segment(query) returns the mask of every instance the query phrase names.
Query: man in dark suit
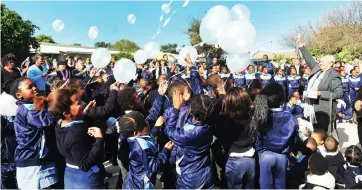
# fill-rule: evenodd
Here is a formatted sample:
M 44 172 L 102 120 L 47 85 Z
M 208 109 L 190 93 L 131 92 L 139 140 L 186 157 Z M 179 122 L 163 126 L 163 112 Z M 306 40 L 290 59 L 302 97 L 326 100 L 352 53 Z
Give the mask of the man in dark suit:
M 300 60 L 298 59 L 292 59 L 292 63 L 291 67 L 293 66 L 296 70 L 298 76 L 303 76 L 303 67 L 300 63 Z M 291 70 L 289 66 L 286 71 L 287 71 L 287 75 L 290 75 L 290 72 Z
M 299 33 L 297 43 L 302 54 L 308 65 L 312 70 L 308 82 L 308 87 L 305 94 L 307 95 L 306 100 L 305 116 L 309 117 L 315 128 L 323 128 L 326 132 L 331 121 L 333 121 L 336 114 L 336 100 L 343 97 L 343 87 L 341 79 L 338 73 L 335 72 L 332 68 L 335 61 L 334 57 L 331 55 L 327 55 L 321 58 L 319 63 L 315 61 L 311 55 L 303 45 Z

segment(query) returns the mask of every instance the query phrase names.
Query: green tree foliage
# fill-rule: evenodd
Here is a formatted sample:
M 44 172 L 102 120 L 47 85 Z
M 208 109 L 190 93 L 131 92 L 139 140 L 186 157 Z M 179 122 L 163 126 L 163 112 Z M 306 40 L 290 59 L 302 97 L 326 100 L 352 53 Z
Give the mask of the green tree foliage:
M 192 18 L 190 22 L 189 26 L 186 33 L 189 37 L 190 42 L 192 46 L 193 46 L 202 42 L 202 40 L 200 34 L 200 27 L 201 21 L 200 19 Z M 223 53 L 224 53 L 222 49 L 220 48 L 214 48 L 216 47 L 209 45 L 205 44 L 201 47 L 202 46 L 197 46 L 196 49 L 198 50 L 198 54 L 205 53 L 206 56 L 209 53 L 212 55 L 209 57 L 213 57 L 220 58 Z
M 102 48 L 107 48 L 111 46 L 111 43 L 103 42 L 105 41 L 99 41 L 101 42 L 96 42 L 94 45 L 94 47 L 99 48 L 104 47 Z
M 179 45 L 175 44 L 167 43 L 169 44 L 161 45 L 160 47 L 160 51 L 163 52 L 167 53 L 178 54 L 179 52 L 177 50 L 177 46 Z
M 315 22 L 309 22 L 303 25 L 300 25 L 288 34 L 282 36 L 281 44 L 285 47 L 293 48 L 295 50 L 299 52 L 295 42 L 296 41 L 297 33 L 301 33 L 304 41 L 307 47 L 313 56 L 319 57 L 328 54 L 336 55 L 335 56 L 337 60 L 343 60 L 347 62 L 351 61 L 355 58 L 362 57 L 362 1 L 355 1 L 345 6 L 337 8 L 324 13 L 322 19 Z
M 133 53 L 140 49 L 140 48 L 135 42 L 128 40 L 123 39 L 119 41 L 117 41 L 114 45 L 113 44 L 111 48 L 115 50 L 121 51 L 122 52 Z
M 27 57 L 29 53 L 29 48 L 32 47 L 35 49 L 39 47 L 39 43 L 35 37 L 33 37 L 35 30 L 40 28 L 28 20 L 23 20 L 21 16 L 14 11 L 10 10 L 3 4 L 1 4 L 1 54 L 4 55 L 8 53 L 12 53 L 15 54 L 18 60 L 21 61 Z
M 122 58 L 131 59 L 133 59 L 134 55 L 133 57 L 133 54 L 129 53 L 121 52 L 115 55 L 114 56 L 116 60 L 118 60 Z
M 41 34 L 37 36 L 36 37 L 36 38 L 39 43 L 43 42 L 44 43 L 56 43 L 51 36 L 46 36 L 45 34 Z

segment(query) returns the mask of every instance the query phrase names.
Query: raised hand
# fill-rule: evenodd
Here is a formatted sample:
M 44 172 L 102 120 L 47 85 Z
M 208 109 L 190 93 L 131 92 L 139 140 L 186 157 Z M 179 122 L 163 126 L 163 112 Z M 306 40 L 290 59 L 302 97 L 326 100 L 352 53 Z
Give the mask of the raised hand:
M 112 90 L 117 90 L 118 92 L 120 83 L 118 82 L 116 82 L 114 83 L 110 86 L 111 91 Z
M 162 84 L 160 84 L 158 91 L 160 95 L 164 96 L 167 90 L 168 86 L 168 84 L 166 83 Z
M 172 150 L 174 146 L 174 143 L 172 141 L 168 141 L 170 142 L 167 142 L 165 146 L 168 150 Z
M 297 40 L 297 44 L 299 47 L 303 47 L 302 38 L 301 40 L 301 35 L 302 34 L 298 33 Z
M 92 101 L 90 101 L 83 111 L 83 114 L 87 114 L 88 113 L 93 109 L 94 109 L 96 105 L 96 101 L 94 100 Z
M 89 128 L 88 129 L 88 135 L 92 136 L 96 138 L 103 138 L 103 135 L 101 129 L 97 127 L 91 127 Z
M 221 84 L 219 85 L 218 85 L 217 89 L 218 93 L 222 95 L 226 95 L 226 91 L 224 85 L 225 84 Z
M 160 116 L 157 120 L 155 124 L 155 127 L 161 127 L 164 123 L 165 122 L 163 116 Z
M 190 57 L 190 53 L 188 52 L 186 55 L 184 61 L 185 59 L 185 61 L 188 65 L 188 67 L 190 67 L 194 66 Z
M 62 89 L 67 87 L 70 82 L 70 81 L 71 80 L 67 79 L 64 84 L 59 87 L 59 89 Z
M 179 109 L 182 107 L 183 101 L 183 96 L 181 95 L 179 90 L 176 90 L 173 94 L 173 102 L 174 108 Z

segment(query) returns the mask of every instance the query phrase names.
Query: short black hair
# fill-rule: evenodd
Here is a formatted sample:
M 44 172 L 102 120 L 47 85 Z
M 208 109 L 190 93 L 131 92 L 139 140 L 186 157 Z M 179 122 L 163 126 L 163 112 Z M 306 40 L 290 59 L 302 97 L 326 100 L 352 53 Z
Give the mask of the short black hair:
M 350 164 L 354 166 L 360 166 L 362 161 L 362 153 L 361 149 L 358 146 L 352 145 L 346 149 L 345 154 L 346 161 Z
M 185 87 L 188 87 L 187 84 L 181 82 L 175 81 L 177 82 L 173 82 L 168 89 L 168 95 L 171 99 L 171 101 L 173 97 L 173 93 L 177 91 L 177 90 L 180 91 L 180 95 L 183 95 Z
M 10 53 L 8 54 L 7 54 L 4 56 L 3 57 L 1 61 L 2 65 L 5 66 L 7 65 L 9 61 L 11 61 L 15 62 L 16 60 L 16 58 L 14 54 Z
M 125 89 L 118 91 L 118 95 L 117 100 L 119 106 L 123 111 L 130 110 L 131 110 L 135 102 L 135 97 L 132 95 L 137 92 L 136 91 L 134 88 L 125 88 Z
M 211 115 L 213 106 L 212 101 L 210 97 L 202 94 L 198 95 L 197 95 L 192 98 L 190 106 L 190 113 L 197 121 L 204 122 L 207 120 L 210 115 Z
M 7 89 L 5 90 L 8 90 L 9 94 L 13 96 L 16 99 L 18 99 L 16 95 L 22 82 L 28 79 L 30 80 L 29 78 L 25 77 L 21 77 L 13 81 L 11 80 L 7 82 L 9 83 L 5 84 L 5 85 Z
M 131 137 L 135 131 L 141 132 L 142 131 L 146 128 L 150 127 L 144 118 L 144 116 L 141 112 L 135 111 L 129 112 L 131 113 L 126 114 L 119 119 L 118 124 L 120 132 L 120 134 L 126 137 Z

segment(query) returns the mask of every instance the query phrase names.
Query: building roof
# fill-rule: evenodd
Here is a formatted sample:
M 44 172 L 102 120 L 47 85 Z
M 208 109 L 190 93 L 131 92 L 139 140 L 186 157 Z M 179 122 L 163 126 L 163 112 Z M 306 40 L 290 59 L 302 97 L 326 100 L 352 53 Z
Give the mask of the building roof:
M 88 54 L 92 54 L 97 48 L 93 47 L 81 46 L 67 45 L 63 44 L 45 43 L 40 43 L 39 52 L 45 54 L 51 54 L 70 53 Z M 120 52 L 116 50 L 109 49 L 111 54 L 116 54 Z M 32 53 L 36 53 L 38 52 L 36 49 L 30 48 L 30 52 Z
M 271 59 L 275 59 L 276 55 L 275 53 L 264 51 L 260 50 L 258 51 L 253 55 L 251 59 L 253 60 L 262 59 L 263 59 L 264 54 L 265 55 L 268 55 L 268 58 Z
M 67 54 L 73 54 L 90 55 L 98 48 L 93 47 L 81 46 L 67 45 L 63 44 L 45 43 L 41 43 L 39 49 L 41 54 L 62 54 L 60 53 Z M 169 56 L 169 59 L 177 59 L 179 55 L 169 53 L 159 52 L 156 57 L 158 59 L 162 59 L 163 55 L 166 54 Z M 115 54 L 120 53 L 120 51 L 109 49 L 109 50 L 111 54 Z M 35 49 L 31 48 L 30 51 L 32 53 L 37 53 L 39 52 Z
M 290 52 L 280 52 L 275 54 L 278 56 L 279 56 L 279 55 L 284 57 L 287 58 L 298 58 L 298 54 L 297 53 L 293 51 L 288 51 Z

